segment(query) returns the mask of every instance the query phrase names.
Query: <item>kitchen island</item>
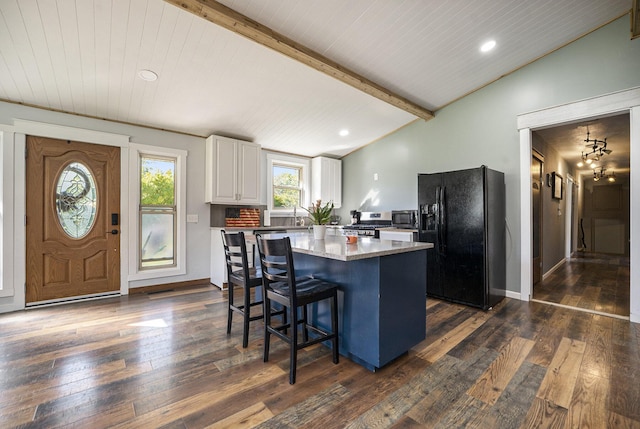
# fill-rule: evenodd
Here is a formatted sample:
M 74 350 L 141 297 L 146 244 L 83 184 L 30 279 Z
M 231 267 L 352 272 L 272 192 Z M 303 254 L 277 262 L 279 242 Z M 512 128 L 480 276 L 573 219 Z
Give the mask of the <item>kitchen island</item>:
M 339 284 L 339 333 L 341 354 L 373 371 L 386 365 L 426 338 L 426 277 L 427 249 L 434 247 L 431 243 L 404 242 L 359 237 L 355 244 L 346 244 L 344 237 L 327 236 L 324 240 L 314 240 L 311 233 L 287 233 L 291 241 L 297 273 L 309 275 Z M 320 303 L 309 312 L 315 321 L 325 328 L 330 326 L 330 309 L 328 303 Z M 267 234 L 264 238 L 275 238 L 286 234 Z

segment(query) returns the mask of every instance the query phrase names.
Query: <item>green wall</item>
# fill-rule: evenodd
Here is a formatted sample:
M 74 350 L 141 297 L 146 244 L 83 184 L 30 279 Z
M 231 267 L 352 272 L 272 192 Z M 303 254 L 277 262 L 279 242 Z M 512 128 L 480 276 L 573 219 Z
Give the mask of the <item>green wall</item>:
M 385 210 L 417 208 L 417 174 L 475 167 L 483 165 L 505 172 L 507 204 L 507 287 L 509 291 L 520 292 L 520 245 L 519 138 L 516 122 L 517 115 L 552 106 L 640 86 L 640 39 L 630 40 L 629 16 L 624 16 L 610 24 L 458 101 L 436 112 L 435 118 L 429 121 L 417 121 L 343 158 L 343 205 L 340 214 L 347 220 L 351 209 L 372 210 Z

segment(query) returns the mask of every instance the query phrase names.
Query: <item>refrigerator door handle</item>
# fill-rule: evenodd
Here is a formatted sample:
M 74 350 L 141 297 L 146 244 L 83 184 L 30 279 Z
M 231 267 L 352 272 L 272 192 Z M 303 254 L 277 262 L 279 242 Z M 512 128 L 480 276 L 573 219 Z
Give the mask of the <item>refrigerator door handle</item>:
M 439 228 L 440 232 L 440 241 L 441 253 L 446 256 L 447 247 L 446 240 L 447 232 L 446 205 L 446 199 L 445 188 L 444 186 L 440 188 L 439 205 L 440 219 L 439 217 L 440 224 Z
M 440 208 L 439 201 L 439 197 L 440 187 L 436 187 L 435 194 L 435 203 L 433 208 L 434 212 L 434 220 L 436 235 L 436 246 L 437 256 L 440 252 L 440 235 L 439 206 Z

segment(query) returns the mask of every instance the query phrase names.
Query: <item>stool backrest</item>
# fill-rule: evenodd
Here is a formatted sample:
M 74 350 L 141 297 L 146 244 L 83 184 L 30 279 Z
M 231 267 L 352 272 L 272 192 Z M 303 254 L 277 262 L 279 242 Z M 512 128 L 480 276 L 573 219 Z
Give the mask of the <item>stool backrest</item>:
M 263 285 L 266 292 L 273 292 L 273 284 L 278 283 L 278 289 L 282 292 L 283 289 L 287 291 L 292 305 L 296 306 L 297 299 L 296 294 L 296 284 L 295 271 L 290 241 L 289 237 L 266 239 L 257 234 L 256 238 L 262 271 Z M 281 287 L 286 285 L 286 288 Z
M 234 272 L 242 270 L 243 277 L 247 279 L 249 278 L 249 267 L 244 232 L 228 233 L 224 230 L 221 230 L 222 240 L 225 255 L 228 278 Z

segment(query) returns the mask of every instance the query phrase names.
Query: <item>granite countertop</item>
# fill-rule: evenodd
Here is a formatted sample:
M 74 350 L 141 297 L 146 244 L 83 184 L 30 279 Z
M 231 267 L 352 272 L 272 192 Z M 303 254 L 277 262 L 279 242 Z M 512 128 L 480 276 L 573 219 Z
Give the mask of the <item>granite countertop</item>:
M 326 236 L 324 240 L 315 240 L 312 233 L 302 232 L 295 232 L 285 234 L 290 238 L 292 249 L 295 252 L 332 259 L 344 261 L 350 261 L 390 255 L 428 249 L 434 247 L 433 243 L 415 242 L 407 242 L 387 240 L 382 240 L 369 237 L 358 237 L 357 243 L 351 244 L 347 244 L 344 236 Z M 265 235 L 265 238 L 281 236 L 279 233 Z M 252 236 L 247 236 L 247 241 L 253 242 L 256 239 Z
M 309 226 L 266 226 L 244 227 L 228 227 L 221 226 L 217 227 L 211 227 L 211 229 L 223 229 L 226 231 L 262 231 L 288 231 L 292 230 L 301 231 L 308 231 Z
M 226 231 L 291 231 L 309 231 L 312 225 L 306 225 L 304 226 L 267 226 L 245 227 L 209 227 L 212 229 L 223 229 Z M 342 229 L 345 225 L 327 225 L 326 224 L 327 228 Z
M 380 231 L 384 231 L 403 232 L 407 232 L 416 233 L 419 231 L 416 229 L 412 229 L 393 227 L 385 227 L 381 228 L 375 228 L 378 229 Z

